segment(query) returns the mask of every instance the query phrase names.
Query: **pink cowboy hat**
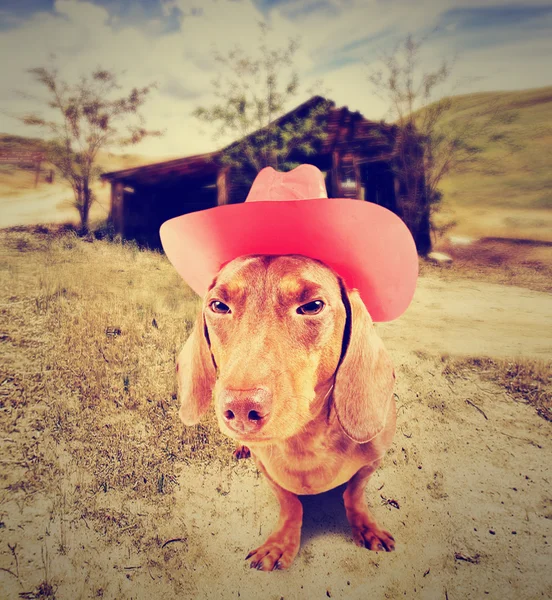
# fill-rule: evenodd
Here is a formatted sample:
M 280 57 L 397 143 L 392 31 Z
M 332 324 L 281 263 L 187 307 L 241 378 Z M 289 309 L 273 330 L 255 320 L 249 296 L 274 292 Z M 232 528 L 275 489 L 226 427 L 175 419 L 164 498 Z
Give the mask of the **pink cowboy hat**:
M 373 203 L 351 199 L 328 199 L 322 173 L 312 165 L 302 165 L 286 174 L 268 167 L 259 172 L 244 203 L 221 206 L 187 214 L 168 220 L 161 226 L 160 235 L 165 253 L 177 271 L 195 292 L 202 297 L 223 265 L 238 257 L 251 254 L 280 255 L 297 254 L 319 260 L 339 274 L 349 289 L 357 289 L 373 320 L 382 322 L 396 319 L 406 310 L 414 294 L 418 272 L 418 258 L 413 238 L 403 221 L 391 211 Z

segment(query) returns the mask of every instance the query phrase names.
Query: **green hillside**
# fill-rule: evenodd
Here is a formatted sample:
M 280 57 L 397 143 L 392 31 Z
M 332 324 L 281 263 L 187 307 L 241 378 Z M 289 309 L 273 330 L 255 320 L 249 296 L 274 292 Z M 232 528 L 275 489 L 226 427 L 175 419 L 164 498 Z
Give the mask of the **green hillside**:
M 508 122 L 497 125 L 493 134 L 494 142 L 483 138 L 472 140 L 483 148 L 482 161 L 492 160 L 492 167 L 460 174 L 452 174 L 442 181 L 441 188 L 444 194 L 439 219 L 443 221 L 454 219 L 458 224 L 456 232 L 466 234 L 552 240 L 552 87 L 511 92 L 481 93 L 454 97 L 451 111 L 447 118 L 461 127 L 463 122 L 477 117 L 483 110 L 497 107 L 500 114 L 509 117 Z

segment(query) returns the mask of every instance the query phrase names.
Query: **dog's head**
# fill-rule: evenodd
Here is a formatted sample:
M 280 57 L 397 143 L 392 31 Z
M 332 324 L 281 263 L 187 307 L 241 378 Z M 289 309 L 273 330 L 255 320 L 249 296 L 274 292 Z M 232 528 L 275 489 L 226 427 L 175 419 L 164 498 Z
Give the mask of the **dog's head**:
M 251 445 L 285 439 L 297 434 L 326 408 L 326 398 L 333 400 L 340 424 L 348 436 L 361 443 L 369 441 L 383 429 L 393 388 L 394 376 L 392 364 L 373 326 L 370 316 L 356 291 L 348 292 L 339 277 L 322 263 L 302 256 L 249 256 L 234 260 L 223 267 L 207 293 L 194 329 L 179 355 L 177 363 L 181 420 L 188 425 L 195 424 L 208 408 L 214 395 L 216 414 L 222 431 L 237 440 Z

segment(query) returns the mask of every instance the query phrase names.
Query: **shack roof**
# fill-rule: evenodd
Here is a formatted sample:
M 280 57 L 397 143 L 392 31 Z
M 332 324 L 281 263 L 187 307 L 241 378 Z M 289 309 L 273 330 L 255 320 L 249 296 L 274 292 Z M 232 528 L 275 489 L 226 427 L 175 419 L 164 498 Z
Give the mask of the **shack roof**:
M 105 173 L 101 175 L 101 179 L 109 181 L 123 180 L 130 183 L 150 184 L 162 180 L 177 178 L 188 175 L 217 173 L 218 165 L 216 159 L 220 152 L 213 152 L 204 154 L 197 155 L 156 163 Z
M 395 134 L 396 127 L 385 123 L 367 120 L 358 112 L 351 112 L 347 107 L 335 108 L 335 103 L 320 96 L 315 96 L 273 122 L 280 126 L 292 119 L 308 113 L 309 110 L 327 102 L 329 106 L 326 127 L 326 136 L 320 148 L 320 154 L 325 155 L 340 147 L 346 147 L 351 145 L 364 146 L 382 154 L 388 154 L 390 150 L 390 143 Z M 224 151 L 239 142 L 234 142 L 222 150 L 188 157 L 105 173 L 101 176 L 102 180 L 148 185 L 160 182 L 165 182 L 185 176 L 203 177 L 216 174 L 220 166 L 220 157 Z

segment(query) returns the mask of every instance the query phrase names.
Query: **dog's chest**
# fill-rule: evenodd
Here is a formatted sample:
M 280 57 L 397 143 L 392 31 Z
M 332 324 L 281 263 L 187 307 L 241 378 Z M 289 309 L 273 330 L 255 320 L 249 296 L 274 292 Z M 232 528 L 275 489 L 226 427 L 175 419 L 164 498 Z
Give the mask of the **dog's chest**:
M 358 445 L 341 435 L 329 435 L 326 431 L 326 435 L 314 436 L 307 439 L 303 436 L 296 441 L 292 440 L 281 445 L 266 447 L 253 452 L 261 467 L 271 479 L 286 490 L 299 495 L 308 495 L 321 493 L 334 488 L 349 480 L 365 463 L 362 456 L 357 451 Z

